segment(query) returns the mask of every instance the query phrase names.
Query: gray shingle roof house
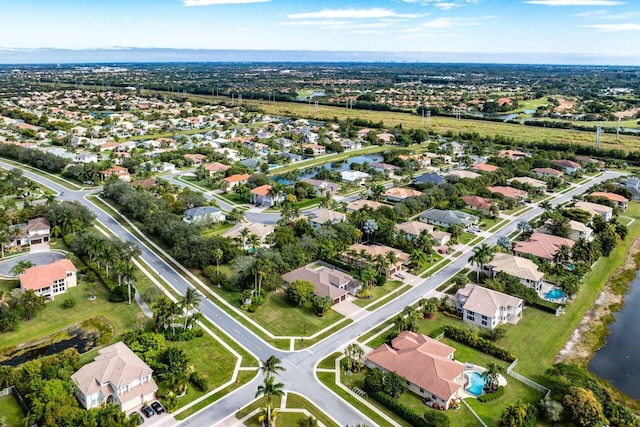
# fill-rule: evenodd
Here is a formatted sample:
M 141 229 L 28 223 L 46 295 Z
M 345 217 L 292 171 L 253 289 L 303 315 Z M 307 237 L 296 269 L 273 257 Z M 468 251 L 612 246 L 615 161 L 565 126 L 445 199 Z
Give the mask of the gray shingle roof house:
M 455 224 L 462 224 L 465 228 L 477 223 L 479 219 L 477 216 L 460 211 L 452 210 L 429 209 L 429 210 L 422 212 L 419 216 L 420 221 L 435 225 L 441 226 L 447 228 Z
M 184 214 L 183 221 L 189 223 L 200 221 L 224 221 L 226 218 L 225 214 L 219 209 L 215 207 L 197 207 L 185 211 Z
M 445 182 L 445 179 L 441 176 L 437 174 L 433 173 L 426 173 L 424 174 L 419 176 L 415 178 L 415 182 L 418 184 L 424 184 L 431 183 L 437 185 L 439 185 Z

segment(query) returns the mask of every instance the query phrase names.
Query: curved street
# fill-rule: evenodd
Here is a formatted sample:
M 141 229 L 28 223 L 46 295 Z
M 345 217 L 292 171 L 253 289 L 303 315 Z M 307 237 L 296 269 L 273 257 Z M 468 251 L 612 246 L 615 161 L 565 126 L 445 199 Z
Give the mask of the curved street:
M 340 425 L 363 423 L 370 425 L 374 423 L 319 382 L 315 374 L 315 365 L 331 353 L 342 348 L 362 334 L 401 311 L 405 307 L 426 296 L 438 286 L 467 265 L 468 254 L 474 247 L 466 246 L 461 256 L 405 293 L 306 350 L 292 352 L 275 349 L 227 314 L 204 295 L 201 312 L 213 323 L 259 359 L 264 360 L 273 354 L 281 359 L 286 371 L 279 376 L 287 391 L 293 391 L 305 396 Z M 190 285 L 186 279 L 149 248 L 146 243 L 134 236 L 117 221 L 101 209 L 84 198 L 90 191 L 76 191 L 70 190 L 51 180 L 24 169 L 24 176 L 65 195 L 61 199 L 78 201 L 93 211 L 98 221 L 113 233 L 122 239 L 135 242 L 142 249 L 141 258 L 182 295 Z M 208 426 L 215 425 L 253 400 L 257 386 L 262 382 L 258 375 L 248 384 L 229 394 L 179 424 L 185 426 Z M 513 219 L 497 232 L 491 234 L 481 242 L 494 245 L 500 235 L 507 235 L 515 230 L 519 221 L 530 220 L 542 212 L 540 207 L 536 206 L 529 211 Z M 596 183 L 620 176 L 618 172 L 606 172 L 600 176 L 572 189 L 554 199 L 552 205 L 564 203 Z M 0 161 L 0 166 L 11 169 L 13 166 Z

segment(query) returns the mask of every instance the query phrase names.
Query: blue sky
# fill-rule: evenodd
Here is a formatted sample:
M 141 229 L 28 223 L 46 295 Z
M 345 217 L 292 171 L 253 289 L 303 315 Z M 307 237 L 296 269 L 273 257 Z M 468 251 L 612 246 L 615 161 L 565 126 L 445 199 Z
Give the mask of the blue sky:
M 491 54 L 569 54 L 608 58 L 613 63 L 640 63 L 640 0 L 326 0 L 322 1 L 288 0 L 22 0 L 3 3 L 0 31 L 0 49 L 56 48 L 73 49 L 92 49 L 124 47 L 199 49 L 318 50 L 413 52 L 485 52 Z

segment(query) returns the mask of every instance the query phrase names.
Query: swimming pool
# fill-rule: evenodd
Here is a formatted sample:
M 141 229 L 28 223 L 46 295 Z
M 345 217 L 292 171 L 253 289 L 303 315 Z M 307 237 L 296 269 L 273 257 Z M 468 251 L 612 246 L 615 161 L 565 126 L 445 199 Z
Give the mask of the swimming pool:
M 483 390 L 485 385 L 485 382 L 482 374 L 478 372 L 474 371 L 465 371 L 466 376 L 469 380 L 469 383 L 466 389 L 466 391 L 475 396 L 479 396 L 483 394 Z
M 545 299 L 552 299 L 552 300 L 556 299 L 560 299 L 564 297 L 565 297 L 565 295 L 563 291 L 559 289 L 555 288 L 554 288 L 544 294 Z

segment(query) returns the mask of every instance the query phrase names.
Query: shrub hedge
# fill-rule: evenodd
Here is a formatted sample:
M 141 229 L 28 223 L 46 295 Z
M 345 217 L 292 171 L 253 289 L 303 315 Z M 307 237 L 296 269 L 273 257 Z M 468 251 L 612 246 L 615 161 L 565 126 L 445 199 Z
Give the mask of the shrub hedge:
M 424 416 L 421 416 L 387 394 L 379 391 L 370 394 L 370 396 L 396 414 L 415 427 L 449 427 L 450 423 L 449 418 L 443 413 L 430 409 L 425 412 Z
M 489 402 L 497 399 L 503 396 L 505 392 L 505 390 L 504 386 L 499 386 L 497 390 L 495 392 L 481 395 L 476 399 L 481 402 Z

